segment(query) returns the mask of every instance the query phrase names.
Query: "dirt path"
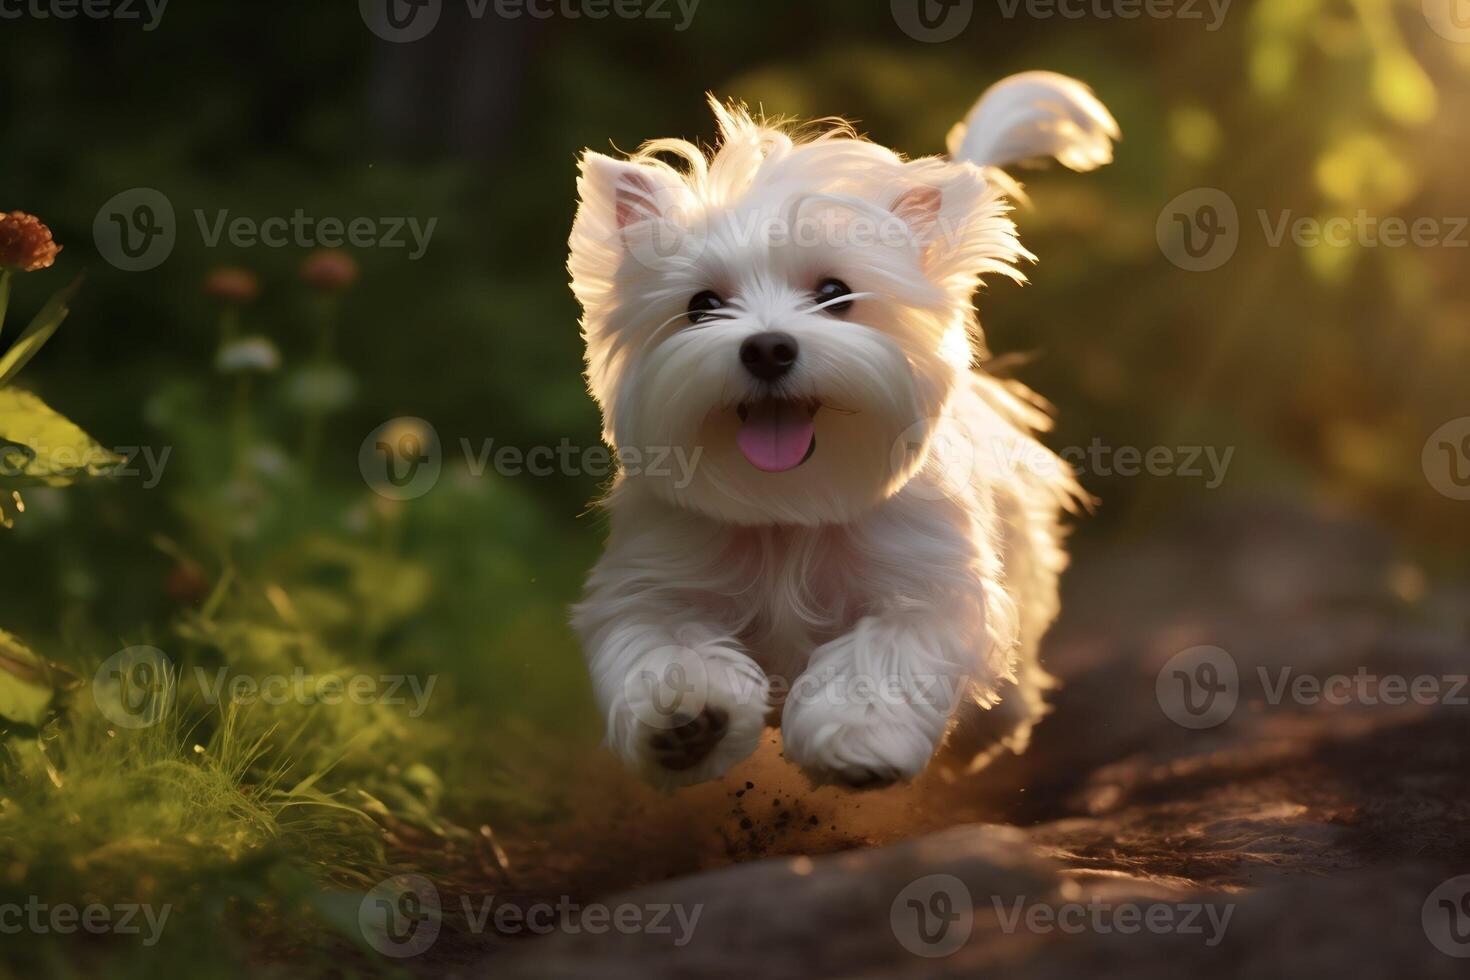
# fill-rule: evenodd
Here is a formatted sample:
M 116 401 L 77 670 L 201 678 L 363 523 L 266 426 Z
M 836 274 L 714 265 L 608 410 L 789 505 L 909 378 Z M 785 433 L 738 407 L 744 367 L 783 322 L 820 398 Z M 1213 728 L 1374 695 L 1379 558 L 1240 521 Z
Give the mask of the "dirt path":
M 602 754 L 580 765 L 572 821 L 506 844 L 511 870 L 502 895 L 700 904 L 704 916 L 692 941 L 676 948 L 660 936 L 558 932 L 491 958 L 495 975 L 736 975 L 757 954 L 770 975 L 795 975 L 818 964 L 848 973 L 1046 975 L 1064 967 L 1138 975 L 1161 949 L 1183 948 L 1199 973 L 1224 976 L 1251 964 L 1274 971 L 1293 961 L 1306 976 L 1332 964 L 1365 967 L 1387 951 L 1429 975 L 1461 964 L 1435 947 L 1420 916 L 1430 892 L 1444 880 L 1470 871 L 1470 710 L 1470 689 L 1452 690 L 1470 666 L 1464 586 L 1432 588 L 1367 527 L 1260 505 L 1201 514 L 1142 539 L 1082 556 L 1068 580 L 1067 612 L 1048 645 L 1047 665 L 1066 682 L 1026 756 L 1003 758 L 975 778 L 953 780 L 932 772 L 911 786 L 860 794 L 811 787 L 780 758 L 776 736 L 724 781 L 665 797 L 636 785 Z M 1032 901 L 1215 902 L 1239 915 L 1220 943 L 1208 947 L 1179 934 L 1005 930 L 993 898 L 1009 890 Z M 947 956 L 930 960 L 906 947 L 895 896 L 936 872 L 964 881 L 968 938 Z M 1209 726 L 1195 728 L 1170 677 L 1219 678 L 1175 656 L 1201 644 L 1220 649 L 1236 679 Z M 1410 693 L 1398 698 L 1392 679 L 1402 677 Z

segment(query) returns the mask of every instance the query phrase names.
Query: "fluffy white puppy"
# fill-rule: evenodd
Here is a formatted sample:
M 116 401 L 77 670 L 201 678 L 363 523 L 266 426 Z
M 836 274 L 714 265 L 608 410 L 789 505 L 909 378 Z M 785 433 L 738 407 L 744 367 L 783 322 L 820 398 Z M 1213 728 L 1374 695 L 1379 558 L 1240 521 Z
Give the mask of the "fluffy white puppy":
M 1081 171 L 1108 162 L 1118 127 L 1085 85 L 1054 73 L 1028 72 L 997 83 L 949 136 L 950 158 L 906 159 L 834 122 L 798 129 L 712 102 L 722 138 L 710 152 L 680 140 L 654 140 L 626 161 L 587 151 L 581 161 L 580 206 L 570 240 L 572 287 L 582 306 L 588 381 L 622 470 L 605 500 L 611 536 L 574 614 L 612 750 L 643 777 L 668 788 L 718 777 L 754 750 L 767 724 L 780 724 L 786 757 L 820 782 L 869 787 L 912 778 L 924 769 L 948 734 L 978 761 L 1002 747 L 1023 749 L 1050 681 L 1038 662 L 1037 644 L 1058 610 L 1061 511 L 1082 498 L 1069 469 L 1033 438 L 1048 418 L 1031 392 L 972 367 L 984 347 L 971 299 L 987 272 L 1022 280 L 1017 261 L 1029 258 L 1007 213 L 1018 188 L 997 167 L 1046 155 Z

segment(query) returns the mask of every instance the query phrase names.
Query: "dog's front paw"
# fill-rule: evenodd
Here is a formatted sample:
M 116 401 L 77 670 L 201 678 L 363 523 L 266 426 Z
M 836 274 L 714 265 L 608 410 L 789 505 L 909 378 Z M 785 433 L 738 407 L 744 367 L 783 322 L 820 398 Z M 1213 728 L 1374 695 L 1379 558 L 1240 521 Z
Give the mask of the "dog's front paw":
M 723 643 L 681 647 L 672 655 L 665 650 L 641 661 L 623 685 L 623 698 L 614 706 L 608 740 L 627 765 L 651 783 L 664 788 L 677 788 L 717 778 L 754 751 L 766 726 L 767 682 L 759 667 L 744 654 Z
M 804 701 L 788 701 L 781 722 L 786 757 L 801 767 L 816 785 L 836 784 L 855 789 L 876 789 L 912 779 L 924 770 L 936 749 L 941 732 L 933 730 L 905 708 L 885 711 L 846 703 L 830 704 L 820 698 Z
M 669 731 L 653 731 L 649 739 L 649 744 L 653 757 L 663 768 L 677 772 L 691 769 L 708 757 L 728 731 L 729 714 L 721 708 L 706 707 L 699 715 L 689 721 L 682 721 Z
M 755 751 L 765 727 L 764 707 L 736 704 L 706 705 L 693 718 L 677 717 L 671 726 L 637 721 L 621 753 L 626 764 L 655 786 L 673 789 L 719 778 Z
M 802 722 L 811 720 L 789 716 L 782 722 L 787 757 L 800 766 L 815 785 L 837 784 L 854 789 L 876 789 L 912 779 L 924 770 L 937 745 L 914 731 L 891 723 L 878 721 L 853 723 L 836 721 L 809 728 Z

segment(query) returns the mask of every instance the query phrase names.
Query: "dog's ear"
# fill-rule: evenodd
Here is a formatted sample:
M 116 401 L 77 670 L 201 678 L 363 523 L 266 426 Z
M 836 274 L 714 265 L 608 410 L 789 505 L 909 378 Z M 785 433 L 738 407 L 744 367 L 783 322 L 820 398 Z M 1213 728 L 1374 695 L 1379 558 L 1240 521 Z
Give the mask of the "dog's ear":
M 583 156 L 579 189 L 583 207 L 610 208 L 615 226 L 620 229 L 645 221 L 663 219 L 677 204 L 676 192 L 681 181 L 660 167 L 616 159 L 589 151 Z
M 993 273 L 1023 281 L 1017 262 L 1033 258 L 1017 241 L 1015 226 L 1008 216 L 1015 186 L 1000 171 L 928 158 L 904 164 L 905 188 L 898 193 L 889 209 L 908 226 L 922 252 L 925 268 L 936 280 L 975 284 L 982 275 Z
M 943 201 L 943 190 L 938 186 L 920 185 L 903 191 L 889 209 L 907 225 L 920 243 L 929 241 L 939 225 Z
M 675 170 L 660 163 L 619 160 L 587 150 L 582 157 L 578 185 L 580 203 L 577 222 L 607 233 L 624 230 L 649 221 L 680 222 L 688 209 L 690 198 L 685 182 Z
M 688 235 L 693 199 L 682 176 L 673 168 L 658 162 L 624 161 L 587 150 L 581 159 L 578 186 L 580 202 L 570 241 L 574 285 L 611 281 L 625 258 L 630 256 L 652 270 L 677 255 Z

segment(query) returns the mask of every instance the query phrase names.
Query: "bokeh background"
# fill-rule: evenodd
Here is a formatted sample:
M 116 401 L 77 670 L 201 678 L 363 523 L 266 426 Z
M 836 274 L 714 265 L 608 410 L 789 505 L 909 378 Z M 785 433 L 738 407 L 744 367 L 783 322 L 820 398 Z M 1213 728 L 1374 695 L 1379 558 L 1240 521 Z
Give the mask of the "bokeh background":
M 650 137 L 713 138 L 706 91 L 784 116 L 846 115 L 875 140 L 914 155 L 935 153 L 983 87 L 1011 72 L 1042 67 L 1085 79 L 1114 113 L 1124 134 L 1113 165 L 1087 176 L 1056 169 L 1022 174 L 1032 202 L 1017 215 L 1024 241 L 1040 258 L 1025 289 L 998 281 L 977 299 L 993 350 L 1059 408 L 1053 445 L 1232 450 L 1225 479 L 1083 472 L 1102 507 L 1078 524 L 1078 561 L 1122 546 L 1175 512 L 1270 499 L 1375 523 L 1403 555 L 1395 588 L 1410 601 L 1437 577 L 1462 574 L 1470 527 L 1455 489 L 1470 447 L 1425 452 L 1432 432 L 1465 414 L 1470 347 L 1469 34 L 1416 0 L 1244 0 L 1179 16 L 1128 18 L 977 1 L 966 25 L 942 43 L 912 37 L 887 1 L 701 0 L 689 20 L 671 3 L 665 17 L 474 17 L 452 0 L 429 37 L 402 45 L 377 38 L 351 4 L 171 4 L 155 29 L 116 20 L 0 20 L 0 206 L 38 213 L 66 246 L 55 269 L 17 279 L 12 320 L 29 314 L 76 273 L 88 277 L 67 324 L 20 380 L 108 446 L 172 447 L 159 485 L 123 478 L 25 492 L 27 510 L 0 539 L 0 625 L 83 676 L 121 646 L 153 642 L 181 661 L 381 665 L 440 677 L 432 713 L 374 720 L 283 741 L 294 720 L 254 721 L 284 792 L 315 771 L 334 794 L 368 793 L 400 822 L 396 843 L 374 835 L 314 850 L 299 891 L 388 864 L 405 826 L 536 819 L 557 807 L 557 774 L 537 762 L 548 745 L 591 746 L 598 730 L 565 611 L 600 543 L 596 474 L 509 477 L 468 472 L 459 445 L 595 446 L 599 417 L 583 388 L 576 308 L 564 272 L 579 150 L 631 150 Z M 313 217 L 436 220 L 427 250 L 349 248 L 362 277 L 330 296 L 300 281 L 309 247 L 208 247 L 194 216 L 291 217 L 298 209 Z M 91 813 L 14 774 L 3 811 L 9 891 L 66 893 L 102 846 L 130 833 L 121 815 L 85 834 L 62 826 Z M 362 441 L 389 418 L 427 419 L 445 447 L 444 478 L 422 498 L 394 503 L 373 492 L 357 465 Z M 133 187 L 162 191 L 177 213 L 178 245 L 159 267 L 136 273 L 115 268 L 93 238 L 100 207 Z M 1177 198 L 1204 187 L 1221 190 L 1236 208 L 1234 253 L 1206 272 L 1182 268 L 1159 241 Z M 1359 214 L 1433 219 L 1442 243 L 1428 246 L 1273 244 L 1264 223 Z M 139 839 L 201 835 L 174 870 L 195 888 L 198 867 L 237 868 L 244 852 L 215 847 L 190 813 L 151 816 L 107 796 L 99 773 L 97 798 L 148 829 Z M 281 366 L 242 384 L 216 367 L 223 317 L 278 348 Z M 258 850 L 289 868 L 311 834 L 275 810 Z M 224 265 L 256 274 L 260 296 L 241 306 L 208 294 L 206 279 Z M 236 869 L 227 894 L 299 894 Z M 303 398 L 326 364 L 336 387 L 323 410 Z M 136 883 L 138 864 L 99 859 L 118 880 Z M 193 720 L 195 739 L 218 738 L 219 720 Z M 239 786 L 261 785 L 244 762 Z

